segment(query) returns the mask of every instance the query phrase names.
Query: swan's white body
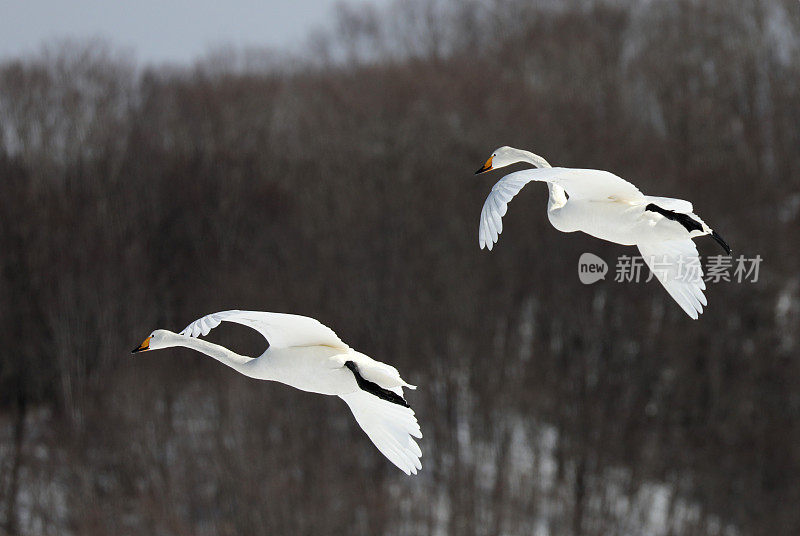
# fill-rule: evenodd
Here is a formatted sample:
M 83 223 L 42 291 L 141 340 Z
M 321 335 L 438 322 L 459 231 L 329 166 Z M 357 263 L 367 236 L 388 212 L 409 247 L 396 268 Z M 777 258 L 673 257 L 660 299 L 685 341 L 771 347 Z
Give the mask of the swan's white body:
M 491 250 L 502 231 L 502 219 L 512 198 L 530 181 L 539 181 L 548 183 L 549 193 L 547 216 L 552 225 L 559 231 L 570 232 L 581 231 L 598 238 L 625 245 L 637 245 L 644 260 L 668 292 L 689 316 L 696 320 L 707 302 L 703 292 L 705 288 L 698 253 L 692 238 L 710 234 L 729 252 L 729 248 L 715 232 L 692 212 L 692 204 L 684 200 L 643 195 L 636 186 L 609 172 L 588 169 L 552 168 L 543 158 L 530 152 L 503 146 L 496 151 L 477 174 L 518 162 L 532 163 L 537 168 L 518 171 L 505 176 L 494 185 L 482 208 L 479 231 L 479 246 Z
M 359 424 L 379 450 L 391 461 L 407 474 L 416 474 L 421 467 L 421 452 L 413 437 L 422 438 L 421 431 L 414 413 L 402 398 L 402 387 L 416 388 L 404 381 L 394 367 L 377 361 L 350 348 L 338 338 L 332 330 L 312 318 L 289 314 L 235 310 L 210 314 L 193 322 L 179 334 L 164 330 L 155 330 L 136 351 L 140 351 L 179 346 L 195 349 L 252 378 L 280 382 L 304 391 L 340 397 L 347 403 Z M 242 356 L 222 346 L 197 338 L 219 325 L 223 320 L 248 326 L 260 332 L 270 343 L 269 348 L 258 358 Z M 364 380 L 368 390 L 361 389 L 356 373 Z M 395 395 L 394 401 L 386 400 L 392 396 L 380 390 L 389 391 Z

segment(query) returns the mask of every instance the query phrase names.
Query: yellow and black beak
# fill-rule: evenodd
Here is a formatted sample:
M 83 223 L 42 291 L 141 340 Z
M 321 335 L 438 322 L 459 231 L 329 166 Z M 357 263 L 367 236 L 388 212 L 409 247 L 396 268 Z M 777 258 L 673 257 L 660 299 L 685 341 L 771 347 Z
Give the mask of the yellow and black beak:
M 485 172 L 492 170 L 492 161 L 494 156 L 491 156 L 482 167 L 475 172 L 476 175 Z
M 151 338 L 152 337 L 147 337 L 139 346 L 133 349 L 131 353 L 136 353 L 144 351 L 149 350 L 149 346 Z

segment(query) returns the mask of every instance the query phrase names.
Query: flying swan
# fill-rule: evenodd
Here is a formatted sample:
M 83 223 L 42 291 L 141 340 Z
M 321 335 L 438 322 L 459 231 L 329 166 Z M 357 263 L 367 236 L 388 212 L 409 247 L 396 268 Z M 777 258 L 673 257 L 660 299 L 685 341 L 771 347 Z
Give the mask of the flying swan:
M 416 474 L 421 467 L 421 450 L 413 438 L 421 438 L 422 434 L 414 412 L 403 397 L 402 387 L 417 388 L 403 381 L 395 368 L 351 349 L 329 328 L 312 318 L 297 315 L 266 312 L 232 310 L 210 314 L 193 322 L 179 334 L 167 330 L 155 329 L 132 353 L 178 346 L 190 348 L 206 354 L 250 378 L 280 382 L 304 391 L 341 397 L 349 407 L 358 423 L 381 453 L 407 474 Z M 237 354 L 222 346 L 197 338 L 206 335 L 223 321 L 237 323 L 255 329 L 269 341 L 269 347 L 260 357 L 252 358 Z
M 506 175 L 494 185 L 482 208 L 479 230 L 479 245 L 491 249 L 502 231 L 502 219 L 512 198 L 530 181 L 546 182 L 549 190 L 548 219 L 556 229 L 563 232 L 582 231 L 597 238 L 625 245 L 637 245 L 646 264 L 672 297 L 691 318 L 696 319 L 708 303 L 703 292 L 705 288 L 698 253 L 692 238 L 710 234 L 730 256 L 731 250 L 727 243 L 695 214 L 691 203 L 684 200 L 643 195 L 634 185 L 607 171 L 588 169 L 554 168 L 543 158 L 530 152 L 505 146 L 496 150 L 476 173 L 478 174 L 519 162 L 531 163 L 536 168 L 519 171 Z

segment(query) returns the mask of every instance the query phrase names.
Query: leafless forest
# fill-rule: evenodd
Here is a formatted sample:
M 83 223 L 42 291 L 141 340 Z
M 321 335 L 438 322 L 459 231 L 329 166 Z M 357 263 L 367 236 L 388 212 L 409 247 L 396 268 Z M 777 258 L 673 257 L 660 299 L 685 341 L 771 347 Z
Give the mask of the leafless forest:
M 221 50 L 188 67 L 143 67 L 106 42 L 51 42 L 41 52 L 0 64 L 0 531 L 9 535 L 457 534 L 462 535 L 787 535 L 800 533 L 800 65 L 800 4 L 793 0 L 545 1 L 400 2 L 380 10 L 343 5 L 300 57 L 267 51 Z M 502 173 L 476 177 L 472 173 L 498 145 L 530 149 L 558 165 L 612 170 L 652 194 L 683 198 L 741 254 L 763 256 L 759 282 L 710 284 L 708 309 L 697 322 L 689 319 L 657 283 L 578 282 L 577 259 L 586 250 L 611 260 L 634 249 L 552 229 L 545 214 L 546 189 L 533 183 L 513 202 L 499 246 L 491 253 L 478 250 L 478 218 L 485 195 Z M 397 366 L 420 389 L 408 395 L 423 428 L 423 471 L 415 478 L 404 476 L 371 445 L 341 401 L 243 377 L 200 354 L 175 349 L 132 358 L 128 351 L 156 327 L 178 330 L 205 313 L 234 308 L 293 312 L 319 318 L 356 349 Z M 265 343 L 247 329 L 227 326 L 210 337 L 243 352 L 260 353 Z M 702 256 L 720 253 L 713 240 L 698 239 Z

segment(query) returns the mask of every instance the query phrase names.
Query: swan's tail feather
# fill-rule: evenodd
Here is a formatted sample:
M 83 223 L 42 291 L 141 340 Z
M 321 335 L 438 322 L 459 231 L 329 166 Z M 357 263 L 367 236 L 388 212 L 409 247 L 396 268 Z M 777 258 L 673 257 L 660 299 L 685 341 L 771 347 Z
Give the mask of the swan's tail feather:
M 698 230 L 700 234 L 690 236 L 698 236 L 710 234 L 713 238 L 725 251 L 729 256 L 731 253 L 731 248 L 727 243 L 717 232 L 713 230 L 695 214 L 691 213 L 691 204 L 678 200 L 671 200 L 680 203 L 684 203 L 688 204 L 689 212 L 685 213 L 664 208 L 653 203 L 649 203 L 644 210 L 657 213 L 680 224 L 690 233 Z M 668 201 L 670 200 L 666 198 L 648 198 L 651 199 L 662 199 Z
M 357 364 L 353 361 L 348 361 L 344 364 L 353 374 L 359 388 L 380 398 L 405 407 L 410 407 L 402 395 L 402 390 L 399 390 L 399 393 L 390 389 L 386 389 L 380 386 L 376 383 L 368 380 L 363 377 L 360 372 Z
M 659 214 L 668 219 L 675 221 L 681 225 L 690 233 L 693 231 L 704 231 L 704 225 L 694 214 L 687 214 L 665 209 L 653 203 L 649 203 L 645 208 L 645 211 L 650 211 Z
M 412 409 L 382 399 L 365 391 L 358 392 L 340 396 L 348 405 L 358 423 L 381 453 L 399 468 L 407 474 L 415 474 L 422 468 L 420 458 L 422 454 L 420 448 L 413 438 L 421 438 L 422 434 L 418 422 Z

